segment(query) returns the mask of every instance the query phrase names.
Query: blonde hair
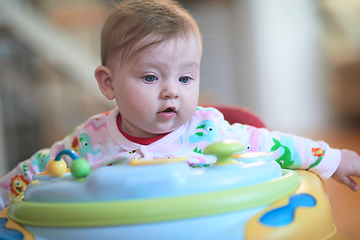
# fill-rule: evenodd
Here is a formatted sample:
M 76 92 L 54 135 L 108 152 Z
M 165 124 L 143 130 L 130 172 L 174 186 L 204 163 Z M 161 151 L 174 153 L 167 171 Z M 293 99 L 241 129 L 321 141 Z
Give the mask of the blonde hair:
M 197 24 L 190 14 L 181 6 L 177 3 L 171 0 L 125 0 L 119 3 L 107 19 L 103 27 L 101 34 L 101 57 L 102 65 L 105 66 L 120 53 L 122 61 L 131 53 L 138 52 L 143 50 L 148 47 L 176 37 L 188 37 L 193 35 L 198 38 L 201 45 L 201 36 Z M 139 44 L 139 42 L 150 34 L 155 37 L 149 41 Z

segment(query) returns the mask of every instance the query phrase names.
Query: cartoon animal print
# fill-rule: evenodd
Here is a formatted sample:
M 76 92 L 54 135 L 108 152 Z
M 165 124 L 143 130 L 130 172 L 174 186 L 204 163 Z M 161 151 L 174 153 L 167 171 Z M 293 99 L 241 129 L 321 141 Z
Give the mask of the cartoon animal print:
M 325 152 L 322 148 L 312 148 L 312 155 L 318 157 L 323 157 Z
M 89 153 L 94 155 L 100 153 L 101 149 L 93 150 L 92 146 L 92 142 L 90 136 L 84 133 L 80 133 L 79 138 L 80 136 L 80 153 L 82 157 L 86 157 L 86 154 Z
M 112 157 L 108 159 L 104 162 L 106 166 L 113 166 L 126 164 L 132 156 L 138 150 L 129 150 L 129 151 L 122 154 L 122 156 L 118 156 L 114 158 Z M 109 139 L 110 141 L 110 138 Z
M 182 146 L 183 142 L 183 135 L 181 135 L 178 141 L 179 144 L 179 141 Z
M 287 168 L 289 167 L 295 169 L 293 168 L 298 168 L 302 165 L 302 161 L 300 156 L 296 150 L 293 138 L 289 136 L 281 136 L 280 141 L 274 138 L 273 137 L 274 144 L 271 149 L 270 151 L 274 151 L 278 150 L 281 146 L 281 149 L 279 150 L 279 154 L 283 154 L 278 158 L 275 160 L 280 164 L 282 168 Z
M 291 152 L 289 148 L 281 144 L 277 139 L 273 138 L 274 145 L 272 147 L 270 151 L 274 151 L 278 150 L 281 146 L 284 150 L 284 153 L 278 158 L 275 160 L 280 164 L 281 168 L 286 168 L 294 163 L 293 159 L 292 161 L 291 158 Z
M 187 161 L 187 163 L 191 166 L 199 164 L 206 164 L 206 160 L 203 157 L 199 156 L 190 156 Z
M 12 193 L 7 195 L 9 196 L 7 197 L 14 197 L 18 196 L 23 193 L 28 185 L 29 184 L 27 180 L 25 180 L 23 176 L 19 175 L 17 175 L 13 178 L 12 179 L 10 185 L 9 184 Z
M 250 133 L 249 141 L 245 146 L 245 151 L 250 152 L 255 152 L 260 150 L 260 138 L 261 134 L 260 131 L 255 128 L 248 128 L 245 130 L 249 133 Z
M 197 107 L 197 109 L 196 109 L 200 115 L 200 116 L 205 117 L 207 114 L 211 114 L 217 117 L 221 115 L 220 114 L 217 110 L 211 109 L 206 109 L 202 107 Z
M 27 164 L 23 163 L 22 169 L 23 167 L 24 176 L 27 176 L 27 173 L 26 173 L 28 170 L 27 166 L 28 168 Z
M 0 184 L 0 187 L 5 189 L 9 191 L 11 191 L 11 189 L 9 185 Z
M 198 150 L 198 147 L 194 147 L 196 148 L 192 151 L 196 153 L 202 154 L 202 150 L 199 148 Z
M 112 166 L 123 165 L 124 162 L 124 164 L 128 161 L 128 157 L 125 156 L 125 157 L 118 158 L 114 160 L 111 160 L 113 161 L 107 163 L 107 166 Z
M 109 115 L 111 111 L 105 111 L 107 112 L 103 112 L 102 115 L 107 116 Z
M 89 127 L 93 127 L 91 128 L 95 131 L 99 131 L 101 128 L 105 127 L 106 128 L 107 126 L 105 122 L 104 122 L 100 124 L 96 123 L 98 122 L 96 121 L 100 119 L 96 118 L 95 117 L 95 121 L 93 120 L 91 120 L 84 125 L 84 129 L 88 128 Z
M 44 153 L 40 151 L 34 155 L 34 161 L 32 162 L 33 166 L 38 166 L 39 173 L 40 172 L 42 172 L 47 164 L 49 160 L 50 156 L 50 154 L 48 153 Z
M 191 168 L 205 168 L 210 166 L 210 164 L 194 164 L 196 165 L 192 165 Z
M 311 165 L 310 165 L 308 169 L 310 169 L 318 165 L 322 160 L 324 156 L 325 152 L 322 148 L 312 148 L 312 155 L 316 157 L 318 157 L 318 159 Z
M 80 149 L 79 142 L 79 140 L 77 136 L 75 136 L 71 144 L 71 148 L 70 146 L 71 150 L 72 150 L 76 153 L 78 153 Z
M 189 142 L 192 143 L 196 143 L 201 142 L 206 140 L 209 144 L 210 143 L 214 142 L 214 138 L 217 139 L 219 139 L 218 133 L 217 132 L 216 127 L 213 121 L 209 120 L 204 120 L 198 125 L 196 129 L 200 130 L 199 131 L 189 137 Z
M 55 154 L 56 152 L 55 156 L 56 155 L 62 150 L 66 149 L 65 145 L 63 144 L 57 146 L 57 150 L 55 150 Z M 56 149 L 56 146 L 55 147 Z

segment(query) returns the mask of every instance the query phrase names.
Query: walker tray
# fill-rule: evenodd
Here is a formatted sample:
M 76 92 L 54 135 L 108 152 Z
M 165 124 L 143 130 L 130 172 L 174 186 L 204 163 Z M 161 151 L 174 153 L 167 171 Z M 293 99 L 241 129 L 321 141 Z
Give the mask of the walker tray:
M 234 155 L 230 152 L 231 159 L 225 159 L 223 154 L 218 155 L 218 163 L 207 166 L 197 165 L 191 168 L 181 159 L 132 160 L 128 165 L 102 167 L 82 175 L 84 170 L 74 172 L 76 169 L 59 177 L 53 177 L 44 173 L 35 175 L 32 182 L 26 189 L 24 194 L 13 199 L 9 207 L 0 212 L 0 239 L 127 239 L 257 239 L 328 239 L 336 233 L 332 218 L 330 206 L 320 179 L 312 173 L 304 170 L 296 171 L 281 169 L 271 154 L 261 153 L 244 153 Z M 231 142 L 224 142 L 231 145 L 235 143 Z M 51 169 L 48 164 L 49 175 Z

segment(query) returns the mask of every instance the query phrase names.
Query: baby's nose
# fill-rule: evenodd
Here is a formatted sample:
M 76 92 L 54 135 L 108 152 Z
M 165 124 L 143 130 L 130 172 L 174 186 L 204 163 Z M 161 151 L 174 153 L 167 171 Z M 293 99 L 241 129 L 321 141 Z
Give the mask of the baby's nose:
M 179 92 L 177 86 L 174 85 L 176 84 L 167 84 L 162 91 L 161 95 L 163 99 L 164 98 L 168 98 L 177 99 L 179 96 Z
M 165 98 L 175 98 L 175 99 L 179 97 L 177 96 L 179 96 L 177 91 L 171 91 L 167 93 L 166 92 Z

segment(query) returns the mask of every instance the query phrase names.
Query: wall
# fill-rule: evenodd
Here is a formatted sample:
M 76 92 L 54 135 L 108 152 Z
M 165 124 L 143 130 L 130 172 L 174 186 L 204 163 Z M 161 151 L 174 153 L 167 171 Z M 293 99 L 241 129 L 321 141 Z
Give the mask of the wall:
M 308 0 L 271 0 L 265 1 L 257 0 L 235 1 L 202 1 L 189 5 L 190 11 L 196 19 L 203 34 L 204 52 L 201 69 L 202 83 L 202 102 L 211 101 L 229 104 L 239 104 L 250 108 L 260 115 L 268 125 L 272 129 L 297 133 L 311 132 L 329 119 L 331 114 L 327 102 L 327 94 L 329 87 L 325 81 L 327 69 L 322 42 L 322 28 L 316 2 Z

